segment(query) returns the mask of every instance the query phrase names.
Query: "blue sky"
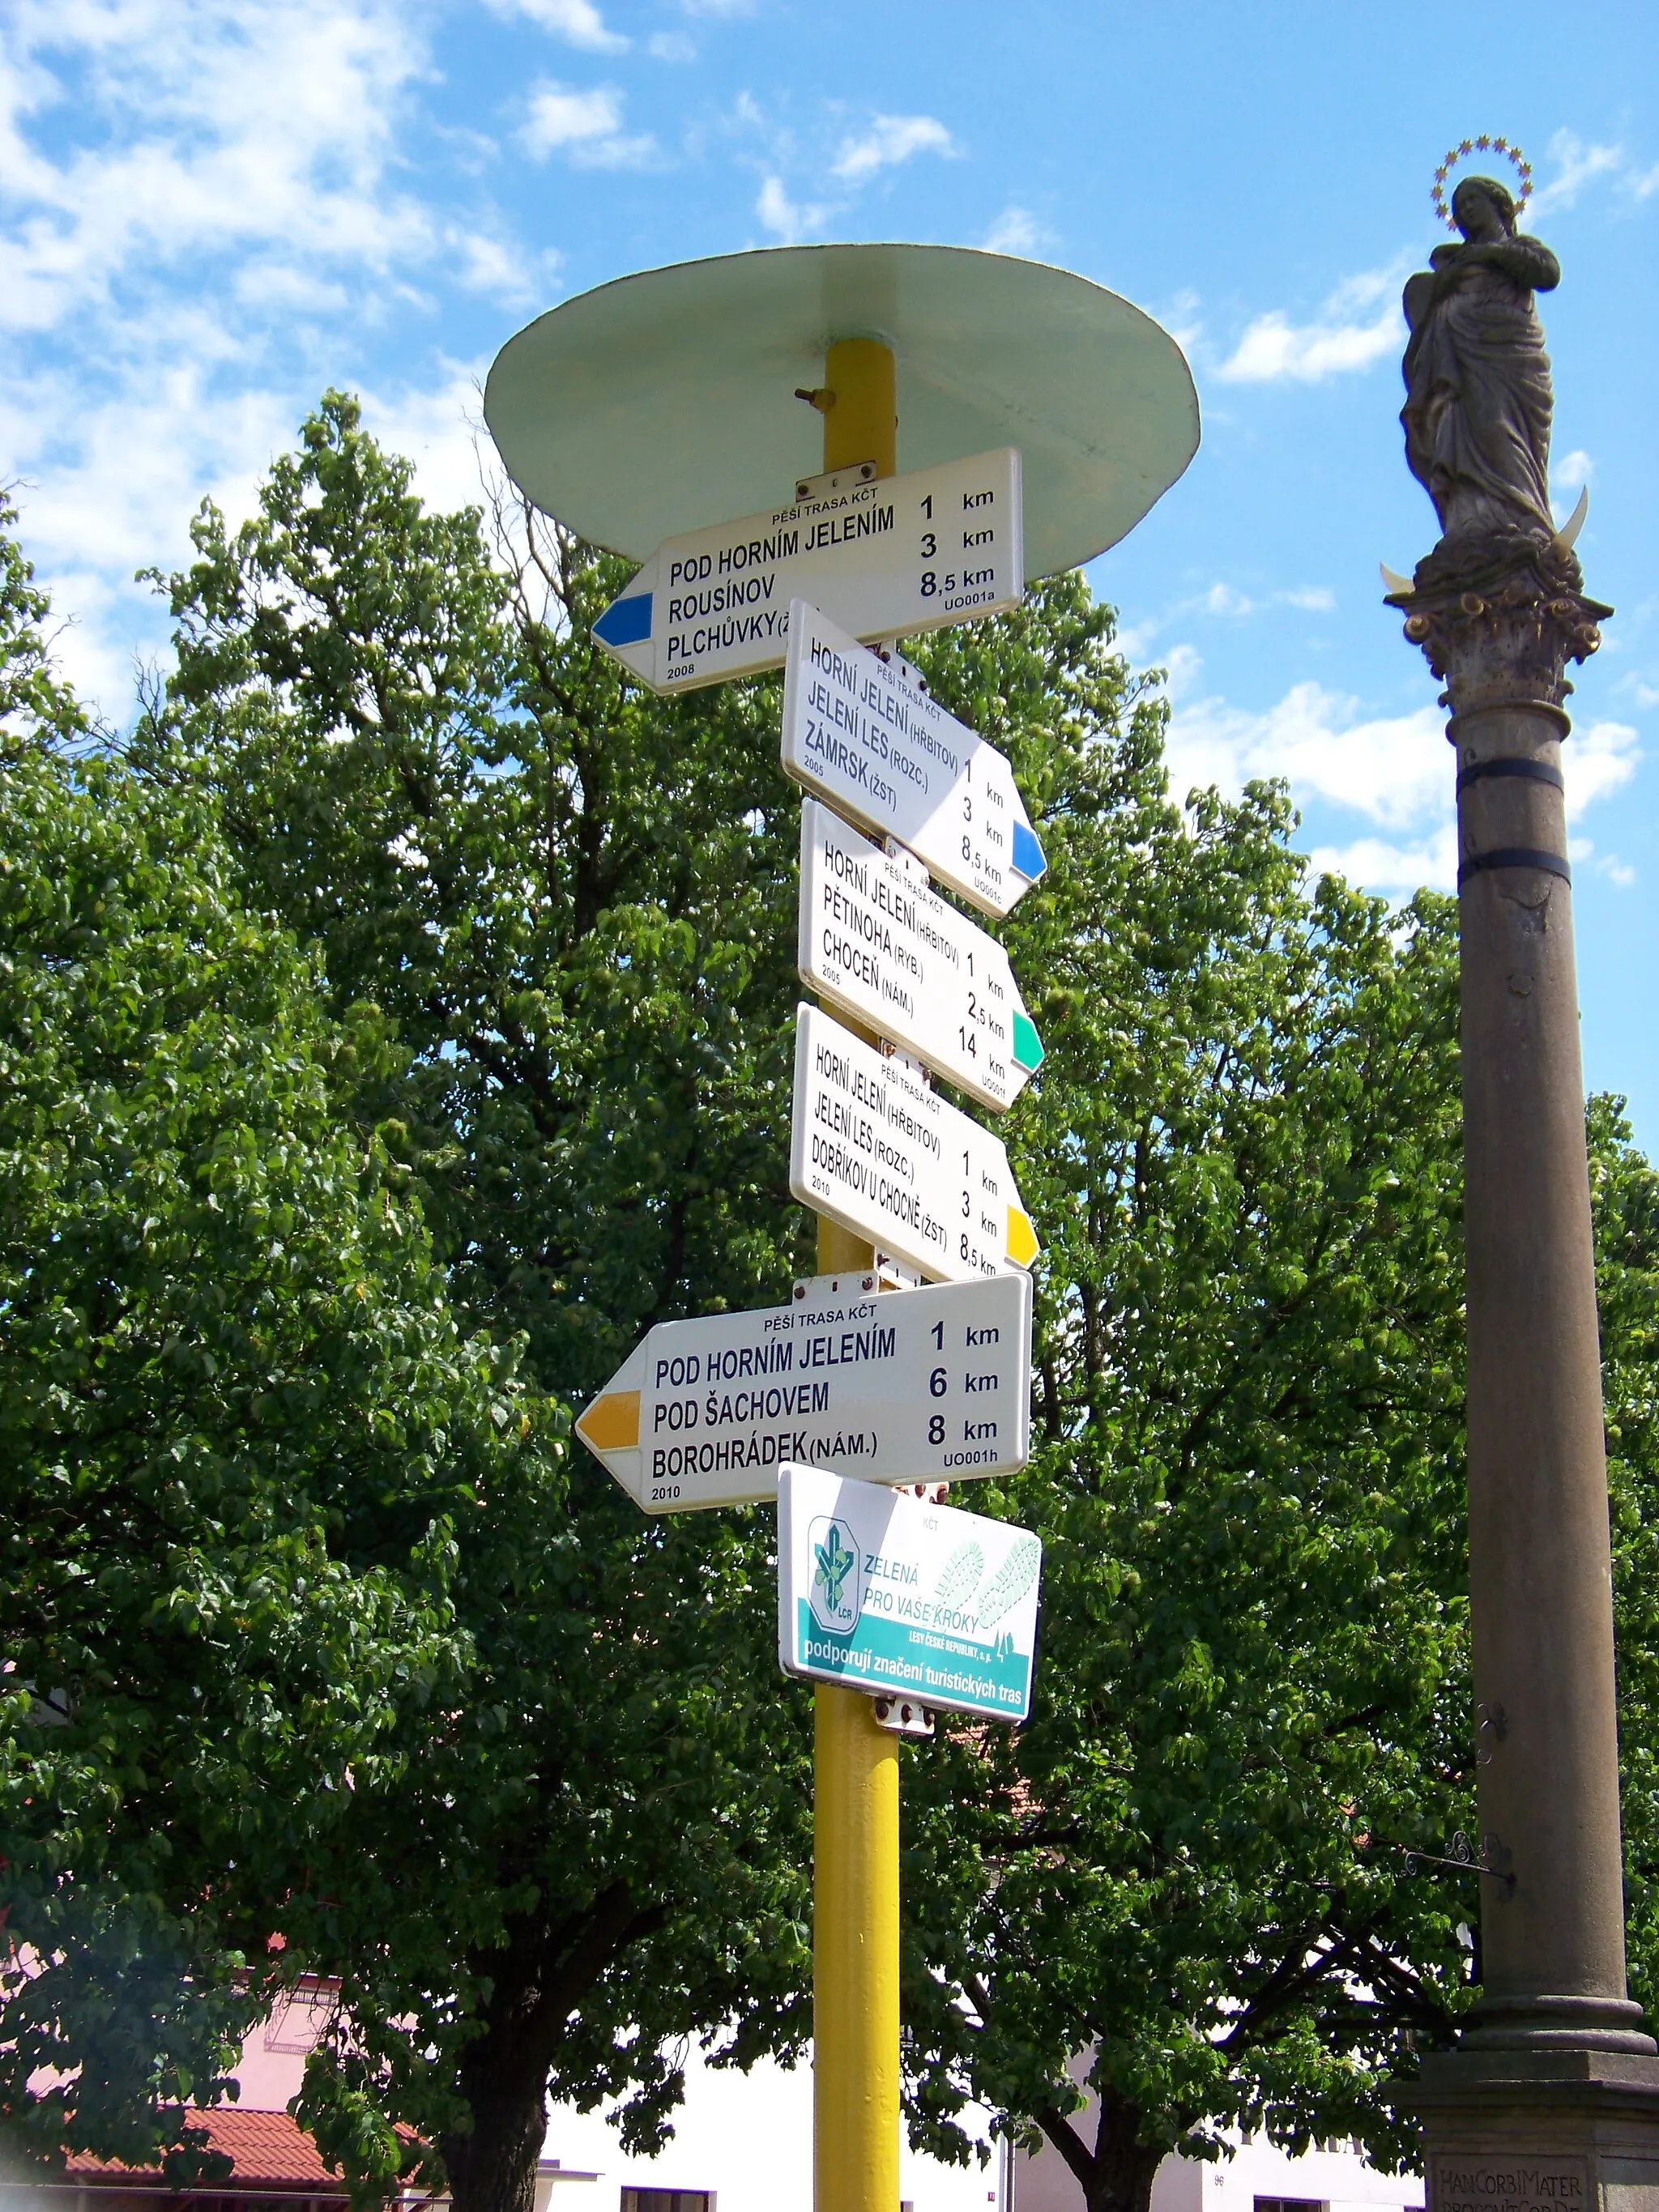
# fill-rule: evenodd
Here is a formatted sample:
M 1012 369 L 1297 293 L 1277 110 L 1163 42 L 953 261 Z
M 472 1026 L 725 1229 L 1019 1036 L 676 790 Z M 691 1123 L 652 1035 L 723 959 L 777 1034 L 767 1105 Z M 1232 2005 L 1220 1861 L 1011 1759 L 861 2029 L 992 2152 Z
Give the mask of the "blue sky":
M 1161 319 L 1188 350 L 1205 411 L 1205 441 L 1187 477 L 1092 574 L 1138 660 L 1170 670 L 1176 783 L 1285 774 L 1303 809 L 1305 848 L 1390 896 L 1451 877 L 1451 765 L 1428 671 L 1380 601 L 1377 561 L 1407 571 L 1434 537 L 1432 510 L 1403 467 L 1398 428 L 1401 282 L 1438 237 L 1427 186 L 1446 147 L 1484 130 L 1516 138 L 1534 161 L 1540 191 L 1528 221 L 1561 255 L 1564 286 L 1540 303 L 1557 373 L 1557 512 L 1591 488 L 1582 551 L 1590 591 L 1618 607 L 1602 653 L 1579 673 L 1568 757 L 1588 1081 L 1629 1095 L 1639 1139 L 1659 1151 L 1659 591 L 1653 397 L 1659 324 L 1659 46 L 1650 4 L 1435 11 L 1322 4 L 823 4 L 767 0 L 8 0 L 0 27 L 0 477 L 20 481 L 26 543 L 67 617 L 61 659 L 113 722 L 130 715 L 135 658 L 165 654 L 166 623 L 133 570 L 182 558 L 190 510 L 207 493 L 236 513 L 324 385 L 361 390 L 379 431 L 416 457 L 428 496 L 454 501 L 476 494 L 477 386 L 498 344 L 541 307 L 629 269 L 787 240 L 897 238 L 993 245 L 1059 262 L 1124 293 Z

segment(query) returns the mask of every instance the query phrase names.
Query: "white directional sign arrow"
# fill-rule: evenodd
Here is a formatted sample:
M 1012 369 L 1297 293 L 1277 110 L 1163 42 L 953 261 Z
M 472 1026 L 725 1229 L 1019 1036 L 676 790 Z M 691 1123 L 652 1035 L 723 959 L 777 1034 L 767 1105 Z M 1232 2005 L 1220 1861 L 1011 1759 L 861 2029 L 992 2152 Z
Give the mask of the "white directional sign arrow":
M 928 1088 L 917 1073 L 861 1042 L 823 1011 L 803 1003 L 799 1006 L 792 1122 L 791 1190 L 794 1198 L 936 1280 L 961 1281 L 1030 1265 L 1040 1248 L 999 1138 Z
M 847 471 L 787 505 L 665 540 L 593 626 L 593 637 L 635 677 L 658 692 L 673 693 L 777 666 L 785 659 L 791 599 L 803 598 L 827 609 L 856 637 L 916 633 L 1008 610 L 1020 604 L 1024 586 L 1018 451 L 1006 447 L 935 467 L 877 480 Z
M 986 913 L 1004 915 L 1043 872 L 1046 862 L 1006 757 L 933 702 L 906 665 L 866 650 L 816 607 L 792 607 L 781 756 L 785 771 L 843 812 L 896 839 L 921 860 L 932 874 Z
M 921 863 L 883 851 L 846 825 L 831 810 L 808 798 L 803 804 L 798 958 L 803 981 L 880 1035 L 906 1047 L 935 1071 L 995 1109 L 1006 1109 L 1039 1066 L 1043 1051 L 1002 947 L 986 931 L 929 890 Z
M 774 1498 L 781 1465 L 794 1460 L 878 1483 L 982 1477 L 1021 1468 L 1028 1458 L 1031 1298 L 1030 1278 L 1015 1273 L 968 1283 L 877 1294 L 875 1274 L 816 1278 L 798 1285 L 792 1305 L 668 1322 L 653 1328 L 576 1423 L 578 1434 L 647 1513 L 668 1513 Z

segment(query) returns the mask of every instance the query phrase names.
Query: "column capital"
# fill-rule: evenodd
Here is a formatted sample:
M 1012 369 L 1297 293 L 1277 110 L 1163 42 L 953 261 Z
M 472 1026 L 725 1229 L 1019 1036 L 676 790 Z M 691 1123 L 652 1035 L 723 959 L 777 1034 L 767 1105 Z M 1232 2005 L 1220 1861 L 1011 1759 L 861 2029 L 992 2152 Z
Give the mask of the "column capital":
M 1389 595 L 1385 603 L 1404 614 L 1404 636 L 1422 649 L 1432 670 L 1449 687 L 1441 702 L 1457 715 L 1490 705 L 1528 703 L 1558 708 L 1573 687 L 1565 676 L 1568 663 L 1583 661 L 1600 647 L 1600 625 L 1614 610 L 1585 595 L 1578 559 L 1570 551 L 1534 543 L 1516 550 L 1510 560 L 1478 574 L 1437 574 L 1435 556 L 1420 563 L 1412 588 Z

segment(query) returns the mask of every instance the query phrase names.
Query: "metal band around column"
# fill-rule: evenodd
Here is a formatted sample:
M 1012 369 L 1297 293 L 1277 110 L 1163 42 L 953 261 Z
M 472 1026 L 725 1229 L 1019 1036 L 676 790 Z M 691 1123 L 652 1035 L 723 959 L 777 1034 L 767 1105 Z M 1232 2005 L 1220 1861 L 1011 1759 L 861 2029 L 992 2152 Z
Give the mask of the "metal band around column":
M 1559 770 L 1546 763 L 1533 758 L 1520 757 L 1502 757 L 1464 767 L 1457 775 L 1455 788 L 1459 795 L 1469 786 L 1486 777 L 1516 777 L 1539 781 L 1564 792 L 1564 779 Z
M 1534 868 L 1553 873 L 1571 885 L 1572 879 L 1571 866 L 1565 857 L 1533 848 L 1500 848 L 1467 859 L 1460 864 L 1457 878 L 1460 889 L 1468 878 L 1486 871 L 1510 868 Z

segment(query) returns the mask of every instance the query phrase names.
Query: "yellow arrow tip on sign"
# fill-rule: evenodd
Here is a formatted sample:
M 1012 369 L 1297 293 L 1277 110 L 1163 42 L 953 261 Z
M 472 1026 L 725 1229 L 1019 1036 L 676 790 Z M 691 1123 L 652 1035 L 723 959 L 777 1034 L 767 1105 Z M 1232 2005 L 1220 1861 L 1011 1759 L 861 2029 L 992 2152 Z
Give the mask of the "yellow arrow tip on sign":
M 640 1395 L 638 1391 L 605 1393 L 594 1401 L 575 1424 L 578 1435 L 599 1455 L 609 1450 L 638 1448 L 640 1431 Z
M 1006 1253 L 1009 1259 L 1018 1267 L 1028 1267 L 1036 1257 L 1041 1248 L 1031 1221 L 1024 1211 L 1011 1205 L 1007 1210 Z

